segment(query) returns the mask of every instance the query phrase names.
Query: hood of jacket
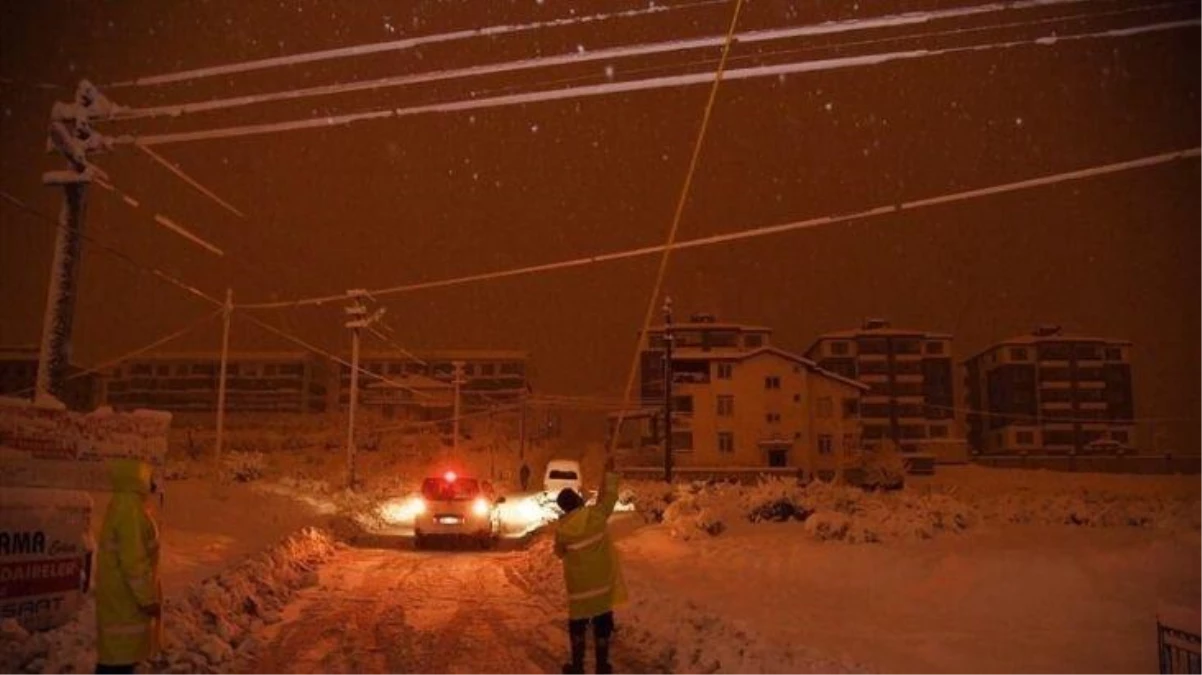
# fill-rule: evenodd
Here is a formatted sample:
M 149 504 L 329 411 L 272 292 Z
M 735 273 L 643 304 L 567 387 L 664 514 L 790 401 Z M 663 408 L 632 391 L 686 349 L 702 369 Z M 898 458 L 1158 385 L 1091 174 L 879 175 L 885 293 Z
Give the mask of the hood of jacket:
M 109 471 L 112 490 L 117 493 L 128 493 L 142 495 L 150 495 L 151 488 L 152 467 L 146 462 L 133 459 L 115 459 L 109 461 Z

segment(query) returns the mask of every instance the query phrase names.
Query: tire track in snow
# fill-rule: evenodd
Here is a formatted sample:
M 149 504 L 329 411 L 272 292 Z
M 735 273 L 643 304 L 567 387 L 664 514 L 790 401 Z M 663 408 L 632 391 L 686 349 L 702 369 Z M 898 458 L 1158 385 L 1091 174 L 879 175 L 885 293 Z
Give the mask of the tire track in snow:
M 533 586 L 512 568 L 519 553 L 422 552 L 349 549 L 341 552 L 322 569 L 320 586 L 305 591 L 285 612 L 285 621 L 258 636 L 265 643 L 252 670 L 256 672 L 559 672 L 569 652 L 562 600 L 535 594 Z M 617 668 L 633 672 L 656 672 L 651 659 L 624 649 L 621 640 L 615 640 L 613 656 Z

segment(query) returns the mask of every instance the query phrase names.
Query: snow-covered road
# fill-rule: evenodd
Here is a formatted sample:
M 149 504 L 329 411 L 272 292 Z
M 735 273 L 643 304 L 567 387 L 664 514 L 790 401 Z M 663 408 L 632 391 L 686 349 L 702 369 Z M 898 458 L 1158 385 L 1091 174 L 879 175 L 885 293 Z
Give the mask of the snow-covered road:
M 518 565 L 522 552 L 421 551 L 349 548 L 342 551 L 323 568 L 319 585 L 306 591 L 287 609 L 283 622 L 266 630 L 257 662 L 247 665 L 246 672 L 419 672 L 480 673 L 559 672 L 567 656 L 566 613 L 560 598 L 541 597 Z M 648 659 L 624 647 L 620 638 L 615 640 L 613 661 L 619 672 L 663 672 Z

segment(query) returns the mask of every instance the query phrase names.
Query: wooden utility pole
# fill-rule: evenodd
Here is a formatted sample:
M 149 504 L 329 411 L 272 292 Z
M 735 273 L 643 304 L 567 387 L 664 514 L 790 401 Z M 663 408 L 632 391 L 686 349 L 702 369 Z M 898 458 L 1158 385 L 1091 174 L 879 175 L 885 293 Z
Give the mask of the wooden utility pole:
M 350 388 L 348 406 L 347 469 L 349 488 L 354 489 L 357 485 L 355 427 L 355 417 L 358 398 L 358 380 L 361 330 L 376 322 L 383 314 L 385 310 L 381 308 L 369 316 L 366 305 L 362 301 L 362 297 L 370 297 L 365 290 L 350 290 L 347 294 L 352 300 L 352 304 L 345 309 L 348 319 L 345 326 L 352 330 L 352 355 Z
M 672 420 L 673 376 L 672 361 L 674 336 L 672 330 L 672 304 L 669 296 L 665 301 L 663 308 L 664 316 L 664 341 L 665 345 L 664 360 L 664 437 L 664 466 L 665 482 L 670 484 L 673 480 L 673 443 Z

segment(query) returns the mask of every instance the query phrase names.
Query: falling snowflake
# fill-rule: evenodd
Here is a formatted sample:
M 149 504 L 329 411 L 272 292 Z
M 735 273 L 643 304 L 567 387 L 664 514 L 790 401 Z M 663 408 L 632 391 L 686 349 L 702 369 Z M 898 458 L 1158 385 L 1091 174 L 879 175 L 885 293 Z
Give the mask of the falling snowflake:
M 469 118 L 469 124 L 475 125 L 476 119 L 475 115 L 470 115 Z
M 1021 117 L 1016 117 L 1014 121 L 1015 126 L 1019 127 L 1023 126 L 1024 122 L 1023 118 Z
M 615 73 L 615 68 L 611 65 L 607 65 L 605 68 L 605 74 L 608 79 L 613 80 Z
M 537 124 L 531 124 L 530 129 L 531 133 L 537 133 L 539 130 L 539 125 Z
M 578 44 L 577 47 L 577 52 L 581 54 L 585 53 L 586 49 L 585 48 L 582 44 Z
M 824 106 L 825 110 L 829 112 L 833 110 L 833 102 L 827 102 Z
M 477 172 L 473 172 L 472 176 L 472 180 L 474 181 L 478 181 L 479 177 L 479 173 Z

